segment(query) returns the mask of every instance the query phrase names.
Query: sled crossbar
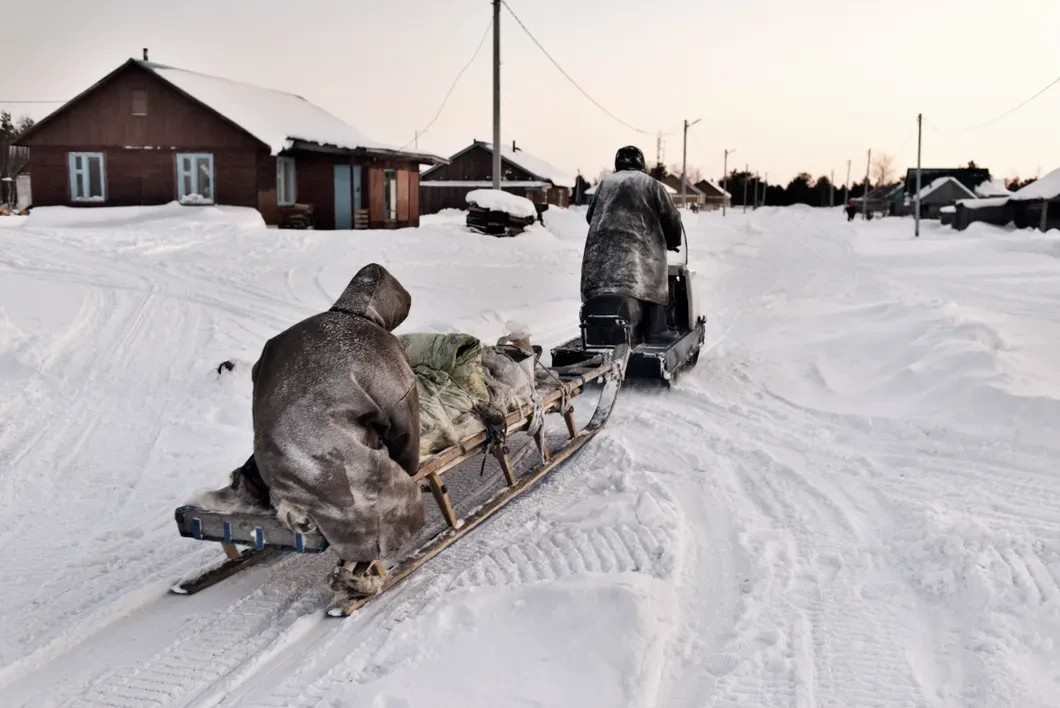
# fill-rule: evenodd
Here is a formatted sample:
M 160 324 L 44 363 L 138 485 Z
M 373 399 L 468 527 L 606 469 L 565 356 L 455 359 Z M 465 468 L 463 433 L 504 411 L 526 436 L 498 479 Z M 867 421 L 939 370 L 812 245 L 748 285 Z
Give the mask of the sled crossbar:
M 506 449 L 491 450 L 485 429 L 466 437 L 458 443 L 424 459 L 414 477 L 417 482 L 425 483 L 424 490 L 431 493 L 450 530 L 469 524 L 498 500 L 493 500 L 466 521 L 456 516 L 442 477 L 479 453 L 492 453 L 497 457 L 507 484 L 506 491 L 524 488 L 528 477 L 540 478 L 570 455 L 563 452 L 585 432 L 577 433 L 573 410 L 563 404 L 582 393 L 588 384 L 606 378 L 619 384 L 627 362 L 628 350 L 624 350 L 616 360 L 609 356 L 599 366 L 575 376 L 556 375 L 559 385 L 542 394 L 541 407 L 542 413 L 561 413 L 572 442 L 555 452 L 549 450 L 543 435 L 534 436 L 543 460 L 541 467 L 518 478 L 514 474 Z M 193 594 L 260 560 L 257 556 L 283 553 L 318 554 L 328 549 L 328 541 L 317 531 L 297 532 L 285 527 L 272 511 L 248 512 L 220 512 L 185 504 L 175 510 L 175 520 L 181 537 L 221 543 L 228 557 L 225 563 L 202 577 L 189 579 L 172 588 L 174 593 Z M 506 420 L 507 435 L 525 429 L 531 424 L 532 411 L 516 410 Z M 241 551 L 237 545 L 250 547 Z

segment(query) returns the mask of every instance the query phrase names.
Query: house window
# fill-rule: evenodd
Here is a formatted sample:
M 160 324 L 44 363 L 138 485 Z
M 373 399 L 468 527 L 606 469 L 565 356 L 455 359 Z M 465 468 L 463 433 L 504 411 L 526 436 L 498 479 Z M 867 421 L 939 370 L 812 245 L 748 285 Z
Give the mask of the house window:
M 132 116 L 147 116 L 148 105 L 147 92 L 144 90 L 134 90 L 132 93 Z
M 295 160 L 289 157 L 279 157 L 277 160 L 277 204 L 280 206 L 289 206 L 295 204 L 297 196 L 296 191 Z
M 177 154 L 177 168 L 178 198 L 181 203 L 188 204 L 212 204 L 214 200 L 214 174 L 213 155 L 208 153 L 192 154 Z
M 103 154 L 98 152 L 91 153 L 69 153 L 69 162 L 70 193 L 72 201 L 84 201 L 103 202 L 105 198 L 105 171 Z
M 384 181 L 385 221 L 397 221 L 397 170 L 384 170 Z

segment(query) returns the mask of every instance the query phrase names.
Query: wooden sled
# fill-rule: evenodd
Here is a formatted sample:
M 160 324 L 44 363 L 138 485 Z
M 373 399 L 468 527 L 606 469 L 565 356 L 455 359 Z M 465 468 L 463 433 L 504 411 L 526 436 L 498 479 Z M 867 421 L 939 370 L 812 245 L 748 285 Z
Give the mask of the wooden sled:
M 438 506 L 445 523 L 444 529 L 409 555 L 387 569 L 378 561 L 372 566 L 385 577 L 380 594 L 402 581 L 434 556 L 481 524 L 503 507 L 572 457 L 601 430 L 611 414 L 624 378 L 630 354 L 629 346 L 621 344 L 586 367 L 573 366 L 552 370 L 557 386 L 540 392 L 542 413 L 561 415 L 565 423 L 567 441 L 551 450 L 543 428 L 533 437 L 541 461 L 523 474 L 516 474 L 506 445 L 492 445 L 487 431 L 483 428 L 451 446 L 424 459 L 414 479 L 426 485 Z M 193 506 L 183 506 L 174 511 L 179 533 L 185 537 L 221 543 L 228 557 L 224 563 L 180 582 L 170 590 L 175 594 L 190 595 L 209 587 L 241 570 L 284 553 L 322 553 L 328 548 L 327 540 L 318 533 L 300 533 L 287 529 L 269 510 L 258 513 L 221 513 Z M 493 455 L 503 474 L 505 487 L 483 504 L 461 517 L 455 510 L 444 481 L 445 476 L 478 455 Z M 579 430 L 570 402 L 585 391 L 589 384 L 603 384 L 595 410 L 586 426 Z M 515 411 L 507 417 L 505 440 L 512 434 L 527 429 L 532 421 L 532 412 Z M 347 616 L 379 594 L 329 608 L 328 616 Z M 239 545 L 250 547 L 241 551 Z

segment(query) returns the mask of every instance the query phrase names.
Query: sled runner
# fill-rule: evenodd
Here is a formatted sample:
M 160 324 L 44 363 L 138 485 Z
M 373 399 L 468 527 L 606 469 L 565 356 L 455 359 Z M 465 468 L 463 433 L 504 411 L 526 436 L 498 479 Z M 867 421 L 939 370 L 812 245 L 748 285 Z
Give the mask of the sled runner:
M 630 348 L 622 344 L 594 353 L 592 359 L 548 370 L 551 383 L 538 387 L 542 414 L 559 415 L 565 423 L 566 442 L 552 447 L 543 427 L 532 435 L 538 459 L 527 471 L 518 470 L 507 444 L 510 435 L 527 430 L 533 422 L 534 412 L 518 410 L 509 414 L 503 424 L 489 431 L 483 426 L 455 444 L 423 459 L 414 478 L 430 492 L 445 522 L 444 528 L 407 556 L 390 561 L 390 568 L 375 566 L 385 577 L 380 594 L 399 582 L 572 457 L 602 428 L 612 411 L 629 364 Z M 299 533 L 284 526 L 271 511 L 224 513 L 192 506 L 183 506 L 175 510 L 175 520 L 182 537 L 221 543 L 229 559 L 221 565 L 185 580 L 171 588 L 176 594 L 194 594 L 248 567 L 283 553 L 322 553 L 329 547 L 326 539 L 317 532 Z M 503 488 L 479 506 L 460 515 L 445 483 L 446 476 L 475 458 L 494 457 L 503 475 Z M 603 384 L 594 412 L 585 427 L 578 429 L 572 402 L 594 383 Z M 329 616 L 346 616 L 373 598 L 365 596 L 328 609 Z

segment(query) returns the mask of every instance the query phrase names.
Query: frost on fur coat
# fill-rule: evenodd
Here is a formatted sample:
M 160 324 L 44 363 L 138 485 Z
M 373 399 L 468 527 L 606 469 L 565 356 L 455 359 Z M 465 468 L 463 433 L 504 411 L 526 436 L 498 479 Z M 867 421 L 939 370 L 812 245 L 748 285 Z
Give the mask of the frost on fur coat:
M 253 399 L 254 457 L 276 508 L 295 518 L 302 513 L 317 526 L 341 558 L 348 562 L 375 560 L 396 550 L 425 524 L 425 511 L 419 486 L 412 480 L 419 463 L 419 409 L 416 381 L 401 344 L 391 332 L 407 318 L 411 302 L 409 294 L 391 274 L 378 264 L 370 264 L 357 273 L 331 309 L 298 323 L 268 341 L 252 371 Z
M 581 287 L 583 301 L 602 295 L 620 295 L 662 305 L 669 303 L 667 251 L 680 248 L 682 234 L 681 217 L 662 184 L 646 173 L 638 170 L 623 170 L 606 176 L 597 188 L 597 193 L 587 213 L 590 226 L 583 255 Z

